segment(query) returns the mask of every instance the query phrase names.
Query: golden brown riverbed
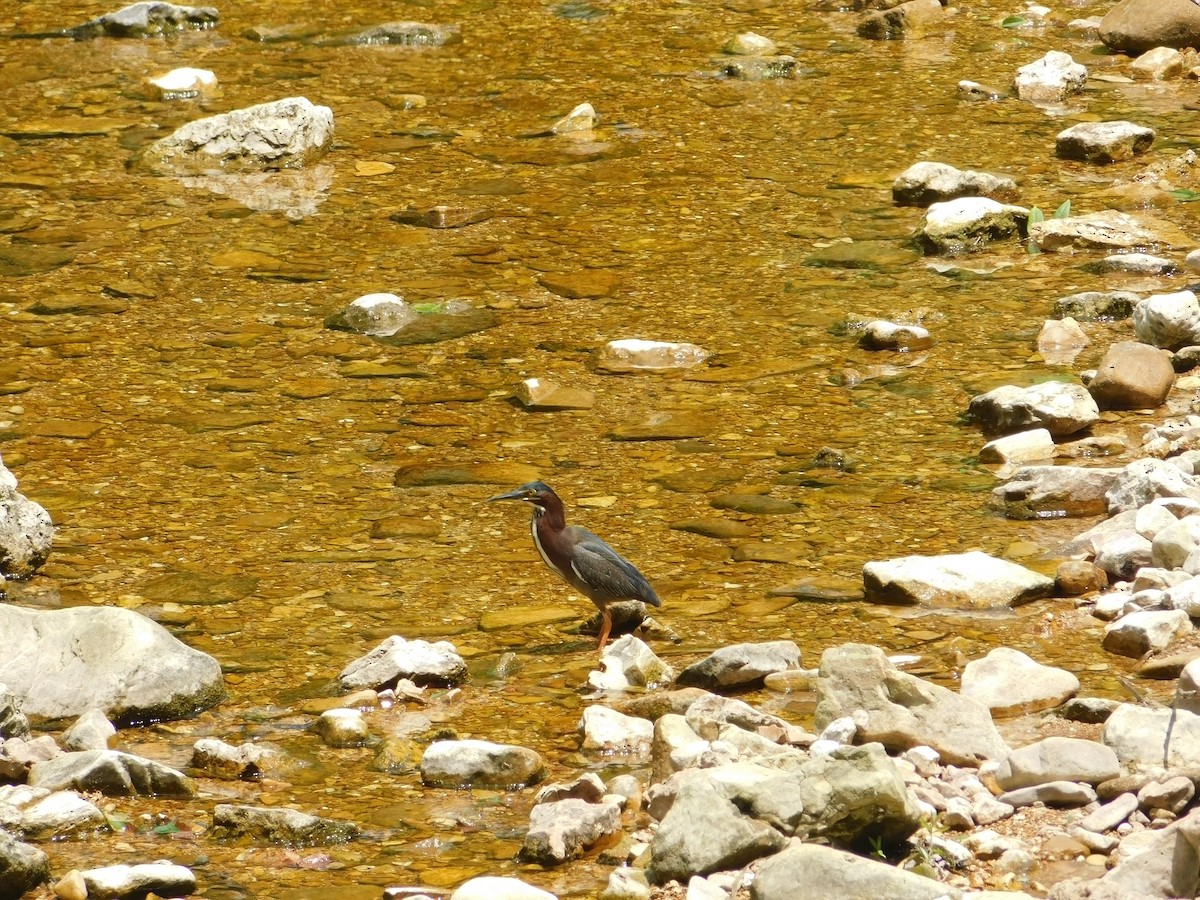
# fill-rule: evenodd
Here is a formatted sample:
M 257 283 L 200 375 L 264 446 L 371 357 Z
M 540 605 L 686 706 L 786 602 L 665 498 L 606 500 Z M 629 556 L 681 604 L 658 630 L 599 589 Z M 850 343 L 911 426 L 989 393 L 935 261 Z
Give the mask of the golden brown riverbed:
M 1047 367 L 1032 341 L 1057 296 L 1134 283 L 1079 270 L 1080 260 L 1003 247 L 977 272 L 937 273 L 904 248 L 922 213 L 892 206 L 889 186 L 897 173 L 923 158 L 1015 176 L 1023 204 L 1099 211 L 1111 179 L 1132 176 L 1145 160 L 1100 169 L 1053 158 L 1054 134 L 1084 118 L 1128 118 L 1160 132 L 1150 158 L 1169 158 L 1200 139 L 1195 114 L 1182 114 L 1195 82 L 1148 86 L 1094 79 L 1127 65 L 1059 27 L 1021 32 L 998 24 L 1020 4 L 969 3 L 923 40 L 881 43 L 855 37 L 856 15 L 763 2 L 436 2 L 384 7 L 283 2 L 223 4 L 219 29 L 170 40 L 2 40 L 0 51 L 0 247 L 31 271 L 0 278 L 0 455 L 60 526 L 50 563 L 11 597 L 27 605 L 120 605 L 145 611 L 227 667 L 229 701 L 196 720 L 122 734 L 127 748 L 183 766 L 197 736 L 274 739 L 311 764 L 290 783 L 236 786 L 208 782 L 198 803 L 110 801 L 118 816 L 160 809 L 184 835 L 110 835 L 47 846 L 55 869 L 166 857 L 194 867 L 207 896 L 374 897 L 386 883 L 453 886 L 472 874 L 512 872 L 532 795 L 423 791 L 417 778 L 370 771 L 371 751 L 322 749 L 298 705 L 333 693 L 338 670 L 389 634 L 454 641 L 474 671 L 459 697 L 434 700 L 431 717 L 462 735 L 532 746 L 548 758 L 552 779 L 618 771 L 576 751 L 581 686 L 597 657 L 590 639 L 565 633 L 593 610 L 540 567 L 522 510 L 481 502 L 506 484 L 401 487 L 444 467 L 525 466 L 561 491 L 575 520 L 593 528 L 643 568 L 665 601 L 659 619 L 681 639 L 654 648 L 681 665 L 731 641 L 793 638 L 813 666 L 825 647 L 852 639 L 929 657 L 929 670 L 951 679 L 955 663 L 1003 643 L 1079 672 L 1088 691 L 1110 693 L 1128 664 L 1099 650 L 1099 626 L 1060 630 L 1053 601 L 994 618 L 916 617 L 852 603 L 799 602 L 767 592 L 805 578 L 856 583 L 868 559 L 980 549 L 1032 563 L 1082 524 L 1004 522 L 985 508 L 993 477 L 973 461 L 983 438 L 960 418 L 973 393 L 1086 369 L 1128 325 L 1086 325 L 1094 343 L 1071 367 Z M 204 187 L 126 169 L 135 149 L 194 117 L 299 94 L 334 109 L 337 133 L 312 215 L 258 212 Z M 496 328 L 443 343 L 394 348 L 322 327 L 325 316 L 375 290 L 422 302 L 460 298 L 499 315 Z M 231 796 L 355 820 L 377 837 L 316 855 L 218 844 L 204 838 L 208 807 Z M 962 103 L 954 86 L 963 77 L 1000 86 L 1048 49 L 1066 49 L 1093 72 L 1088 91 L 1053 114 L 1025 102 Z M 327 32 L 407 18 L 462 26 L 463 42 L 437 50 L 251 41 L 248 28 L 301 24 Z M 605 341 L 625 337 L 693 341 L 718 354 L 706 369 L 666 376 L 620 377 L 595 373 L 590 356 Z M 725 39 L 747 29 L 768 35 L 803 66 L 798 79 L 749 83 L 713 78 Z M 851 317 L 912 318 L 921 309 L 937 345 L 919 358 L 867 353 L 838 327 Z M 224 93 L 205 104 L 145 100 L 144 78 L 182 64 L 215 70 Z M 34 1 L 0 7 L 0 35 L 70 26 L 116 7 L 90 0 L 71 9 Z M 508 397 L 529 376 L 595 391 L 593 410 L 531 414 Z M 438 231 L 391 222 L 393 211 L 442 204 L 492 211 L 489 220 Z M 598 894 L 608 866 L 587 862 L 522 877 L 568 897 Z M 684 416 L 702 435 L 685 441 L 613 441 L 612 429 L 662 413 Z M 593 141 L 525 137 L 587 100 L 603 118 Z M 793 515 L 755 516 L 713 510 L 713 494 L 766 492 L 802 505 Z M 806 266 L 814 252 L 844 240 L 885 242 L 874 268 Z M 731 543 L 669 528 L 674 521 L 717 516 L 749 523 L 752 537 Z M 484 614 L 566 606 L 556 622 L 480 629 Z M 542 286 L 564 276 L 604 288 L 600 297 L 570 300 Z M 808 467 L 820 447 L 842 449 L 855 463 L 845 471 Z M 1196 206 L 1180 203 L 1157 213 L 1195 232 Z M 1109 3 L 1063 3 L 1063 18 L 1101 14 Z M 766 701 L 805 725 L 809 701 Z M 400 726 L 396 710 L 372 718 L 380 735 Z M 1103 425 L 1132 432 L 1147 418 L 1128 415 Z M 516 667 L 495 671 L 508 650 Z

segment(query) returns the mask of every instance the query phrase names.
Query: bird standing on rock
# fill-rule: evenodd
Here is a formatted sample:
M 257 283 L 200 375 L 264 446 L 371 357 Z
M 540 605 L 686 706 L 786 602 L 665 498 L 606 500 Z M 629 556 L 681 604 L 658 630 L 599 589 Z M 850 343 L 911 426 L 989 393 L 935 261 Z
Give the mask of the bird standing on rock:
M 529 503 L 533 508 L 531 530 L 536 548 L 545 564 L 575 589 L 589 598 L 600 610 L 602 617 L 598 646 L 601 651 L 605 647 L 612 625 L 612 617 L 609 604 L 624 600 L 636 599 L 656 607 L 661 607 L 661 601 L 647 580 L 637 568 L 591 531 L 579 526 L 566 524 L 564 505 L 555 492 L 543 482 L 535 481 L 489 498 L 488 502 L 503 500 L 516 500 Z

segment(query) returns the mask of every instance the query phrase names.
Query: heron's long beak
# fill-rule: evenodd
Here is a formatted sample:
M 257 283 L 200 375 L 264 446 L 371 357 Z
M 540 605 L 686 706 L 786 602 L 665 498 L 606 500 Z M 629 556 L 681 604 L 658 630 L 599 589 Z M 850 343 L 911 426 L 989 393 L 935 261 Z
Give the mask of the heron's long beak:
M 503 500 L 523 500 L 525 495 L 524 490 L 519 488 L 504 493 L 498 494 L 488 498 L 487 502 L 491 502 Z

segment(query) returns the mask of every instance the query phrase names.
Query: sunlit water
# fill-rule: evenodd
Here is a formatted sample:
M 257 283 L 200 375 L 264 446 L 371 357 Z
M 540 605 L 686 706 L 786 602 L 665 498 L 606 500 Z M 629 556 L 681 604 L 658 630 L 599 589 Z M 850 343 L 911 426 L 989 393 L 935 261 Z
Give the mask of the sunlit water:
M 1079 120 L 1128 118 L 1159 130 L 1152 158 L 1168 158 L 1198 140 L 1195 115 L 1180 116 L 1195 82 L 1148 86 L 1097 80 L 1062 108 L 959 101 L 954 86 L 963 77 L 999 86 L 1048 49 L 1067 49 L 1095 75 L 1123 72 L 1126 62 L 1057 27 L 1021 32 L 998 25 L 1017 5 L 966 3 L 925 39 L 880 44 L 855 37 L 857 15 L 772 3 L 493 3 L 485 1 L 376 7 L 251 2 L 224 7 L 218 30 L 169 40 L 11 40 L 0 45 L 0 249 L 42 271 L 0 279 L 0 451 L 27 494 L 49 508 L 60 528 L 50 563 L 12 597 L 29 605 L 120 605 L 145 611 L 226 666 L 229 701 L 194 721 L 124 733 L 126 747 L 183 766 L 197 736 L 276 739 L 309 766 L 287 784 L 232 785 L 206 781 L 200 802 L 112 801 L 117 815 L 160 810 L 187 831 L 206 826 L 211 805 L 233 797 L 359 821 L 374 838 L 316 856 L 151 835 L 107 836 L 49 846 L 55 868 L 167 857 L 194 866 L 209 896 L 370 897 L 391 882 L 452 886 L 473 874 L 513 871 L 532 795 L 423 791 L 417 777 L 369 770 L 372 751 L 323 749 L 296 707 L 333 692 L 339 669 L 389 634 L 454 641 L 474 672 L 459 698 L 436 698 L 428 714 L 460 735 L 533 746 L 549 760 L 552 780 L 620 770 L 576 751 L 581 687 L 596 658 L 591 640 L 567 632 L 593 610 L 540 567 L 522 509 L 481 502 L 504 485 L 396 487 L 394 475 L 497 462 L 526 465 L 564 494 L 573 520 L 592 527 L 641 566 L 665 601 L 659 620 L 681 639 L 654 647 L 680 666 L 731 641 L 793 638 L 814 666 L 823 648 L 852 639 L 927 656 L 928 671 L 952 681 L 955 663 L 1003 643 L 1080 672 L 1089 691 L 1111 692 L 1126 664 L 1099 651 L 1098 627 L 1061 631 L 1048 616 L 1070 606 L 1048 601 L 1005 616 L 955 618 L 767 595 L 802 578 L 855 585 L 868 559 L 980 549 L 1035 565 L 1080 523 L 1007 523 L 986 509 L 993 475 L 974 464 L 983 437 L 961 419 L 970 396 L 1005 382 L 1026 383 L 1087 368 L 1129 325 L 1086 325 L 1094 344 L 1069 367 L 1048 367 L 1034 354 L 1033 337 L 1059 295 L 1131 283 L 1082 271 L 1079 258 L 1028 255 L 1017 243 L 999 248 L 981 273 L 938 274 L 904 248 L 922 213 L 891 204 L 891 179 L 913 162 L 929 159 L 1016 176 L 1023 204 L 1097 211 L 1111 180 L 1138 172 L 1144 160 L 1099 169 L 1053 158 L 1054 134 Z M 335 110 L 336 146 L 308 182 L 311 215 L 256 212 L 195 182 L 147 176 L 125 166 L 139 146 L 198 116 L 299 94 Z M 496 328 L 442 343 L 393 349 L 322 325 L 358 294 L 389 290 L 416 302 L 460 298 L 499 315 Z M 463 42 L 439 50 L 256 42 L 242 35 L 255 26 L 311 25 L 320 35 L 403 18 L 462 26 Z M 692 341 L 718 354 L 708 368 L 683 375 L 620 377 L 595 373 L 591 354 L 607 340 L 628 337 Z M 801 62 L 796 80 L 744 83 L 715 78 L 723 42 L 745 29 L 768 35 Z M 876 316 L 924 320 L 938 343 L 916 359 L 858 350 L 844 322 Z M 698 516 L 745 520 L 755 541 L 787 546 L 785 563 L 734 561 L 732 544 L 669 528 Z M 224 93 L 205 104 L 146 100 L 144 79 L 182 64 L 215 70 Z M 516 383 L 532 375 L 596 392 L 592 411 L 529 413 L 508 398 Z M 46 32 L 112 9 L 28 2 L 3 9 L 4 34 Z M 698 422 L 703 437 L 685 441 L 612 441 L 610 431 L 664 411 Z M 890 255 L 880 269 L 806 266 L 814 252 L 844 239 L 884 242 Z M 442 204 L 492 211 L 490 220 L 453 231 L 393 223 L 393 211 Z M 607 866 L 588 862 L 523 877 L 569 896 L 598 894 Z M 794 515 L 752 516 L 713 510 L 712 494 L 766 492 L 802 505 Z M 570 300 L 545 290 L 539 276 L 593 270 L 618 280 L 606 297 Z M 592 142 L 527 137 L 585 100 L 603 119 Z M 579 616 L 550 624 L 480 630 L 485 612 L 568 605 Z M 845 471 L 809 467 L 819 448 L 842 449 L 854 463 Z M 806 725 L 812 698 L 759 699 Z M 1102 13 L 1109 3 L 1063 3 L 1062 19 Z M 1196 209 L 1182 203 L 1157 213 L 1192 230 Z M 394 710 L 371 717 L 380 736 L 403 724 Z M 1102 426 L 1136 434 L 1136 415 Z M 516 669 L 495 670 L 504 652 L 516 651 Z

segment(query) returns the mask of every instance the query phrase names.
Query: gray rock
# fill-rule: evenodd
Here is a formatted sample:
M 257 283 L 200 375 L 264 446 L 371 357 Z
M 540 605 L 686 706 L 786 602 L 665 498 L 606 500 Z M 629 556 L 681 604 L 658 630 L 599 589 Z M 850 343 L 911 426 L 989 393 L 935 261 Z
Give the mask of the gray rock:
M 614 802 L 591 803 L 580 799 L 565 799 L 533 806 L 530 816 L 530 827 L 524 840 L 520 854 L 522 859 L 547 866 L 556 865 L 575 858 L 600 841 L 620 830 L 620 807 Z
M 761 734 L 769 734 L 776 740 L 792 744 L 802 744 L 813 739 L 807 732 L 779 717 L 762 711 L 742 701 L 713 694 L 706 694 L 690 704 L 684 714 L 687 722 L 699 734 L 711 723 L 731 725 Z
M 1153 129 L 1123 121 L 1082 122 L 1059 133 L 1056 138 L 1056 154 L 1062 158 L 1101 163 L 1109 163 L 1130 158 L 1149 149 L 1156 136 Z
M 1177 709 L 1200 715 L 1200 657 L 1186 664 L 1181 672 L 1177 683 L 1175 697 L 1175 705 Z
M 25 836 L 40 839 L 62 839 L 77 833 L 107 827 L 107 818 L 98 807 L 72 791 L 51 791 L 20 785 L 0 788 L 0 822 Z
M 52 544 L 55 530 L 48 511 L 19 492 L 17 478 L 0 462 L 0 577 L 26 578 L 34 574 L 47 560 Z M 4 593 L 0 589 L 0 599 Z
M 1125 341 L 1112 344 L 1097 366 L 1096 373 L 1087 387 L 1100 409 L 1154 409 L 1163 404 L 1175 380 L 1175 372 L 1168 352 L 1140 342 Z
M 110 741 L 116 734 L 116 730 L 101 710 L 93 709 L 82 714 L 62 736 L 61 745 L 65 750 L 72 751 L 101 750 L 109 749 Z
M 1008 480 L 992 490 L 991 506 L 1012 519 L 1033 519 L 1100 515 L 1107 511 L 1106 493 L 1115 482 L 1121 470 L 1116 468 L 1042 465 L 1020 467 Z
M 604 891 L 600 896 L 600 900 L 651 900 L 651 890 L 644 870 L 630 867 L 619 867 L 612 870 L 609 875 L 609 880 Z M 490 896 L 479 900 L 493 900 Z
M 1122 704 L 1105 722 L 1101 736 L 1103 743 L 1113 749 L 1124 768 L 1131 773 L 1147 773 L 1154 776 L 1170 771 L 1200 771 L 1200 715 L 1183 710 L 1174 710 L 1167 708 L 1151 708 L 1130 704 Z
M 1014 81 L 1014 90 L 1019 98 L 1037 103 L 1056 103 L 1075 93 L 1081 91 L 1087 79 L 1087 69 L 1083 65 L 1076 63 L 1070 55 L 1059 51 L 1050 51 L 1042 58 L 1020 68 Z
M 987 708 L 976 701 L 898 670 L 879 648 L 857 644 L 847 644 L 827 649 L 822 656 L 817 687 L 818 702 L 815 713 L 815 723 L 819 729 L 843 715 L 853 715 L 859 726 L 858 739 L 863 742 L 879 742 L 891 750 L 902 750 L 924 744 L 938 751 L 946 762 L 957 765 L 976 765 L 984 759 L 1001 759 L 1009 750 L 995 728 Z
M 840 747 L 828 756 L 815 757 L 803 763 L 796 769 L 762 781 L 751 782 L 733 789 L 728 795 L 738 808 L 789 836 L 847 847 L 863 846 L 874 839 L 890 844 L 906 840 L 920 827 L 920 812 L 896 766 L 878 743 L 858 747 Z
M 648 720 L 626 715 L 603 706 L 594 705 L 584 708 L 578 728 L 583 737 L 582 749 L 600 751 L 606 754 L 626 756 L 649 760 L 654 724 Z
M 11 738 L 0 743 L 0 779 L 20 783 L 27 783 L 29 770 L 35 763 L 55 758 L 63 753 L 51 735 L 43 735 L 35 739 L 25 738 Z
M 0 897 L 9 898 L 18 898 L 49 880 L 50 874 L 48 857 L 44 852 L 28 844 L 17 840 L 0 828 Z
M 781 640 L 758 643 L 742 643 L 719 648 L 704 659 L 689 666 L 681 672 L 677 680 L 678 685 L 699 687 L 710 690 L 732 687 L 747 687 L 760 685 L 766 676 L 773 673 L 799 669 L 801 665 L 801 652 L 793 641 Z
M 416 319 L 418 314 L 411 305 L 398 296 L 390 293 L 373 293 L 358 297 L 341 311 L 342 320 L 348 329 L 366 335 L 392 335 Z
M 1148 811 L 1162 809 L 1178 815 L 1185 809 L 1195 795 L 1195 785 L 1191 778 L 1184 775 L 1177 775 L 1161 782 L 1155 781 L 1149 783 L 1139 790 L 1136 798 L 1139 806 Z
M 885 863 L 817 844 L 795 843 L 762 864 L 750 890 L 751 900 L 845 900 L 849 898 L 886 898 L 890 900 L 957 900 L 963 895 L 958 889 Z
M 1016 182 L 1012 178 L 971 170 L 961 170 L 944 163 L 923 161 L 914 164 L 897 177 L 892 188 L 893 201 L 900 205 L 925 207 L 935 202 L 943 202 L 961 197 L 974 196 L 985 196 L 993 198 L 1006 198 L 1016 194 L 1017 188 Z
M 1169 249 L 1180 249 L 1193 243 L 1192 239 L 1178 227 L 1165 221 L 1144 216 L 1137 217 L 1114 210 L 1105 211 L 1064 218 L 1049 218 L 1029 225 L 1028 236 L 1040 250 L 1047 252 L 1066 250 L 1096 249 L 1112 252 L 1139 250 L 1144 251 L 1161 251 Z
M 653 884 L 674 880 L 684 881 L 692 876 L 741 867 L 758 858 L 776 853 L 788 844 L 788 839 L 776 829 L 759 821 L 743 816 L 734 804 L 714 785 L 706 779 L 693 779 L 683 785 L 652 839 L 648 875 Z
M 546 784 L 538 790 L 534 800 L 536 804 L 551 803 L 568 799 L 576 799 L 591 803 L 599 803 L 608 792 L 602 779 L 595 772 L 588 772 L 571 782 Z M 636 785 L 639 792 L 641 787 Z
M 465 680 L 467 673 L 465 662 L 450 642 L 442 641 L 432 643 L 422 640 L 408 641 L 396 634 L 385 640 L 366 655 L 348 664 L 339 675 L 340 688 L 345 692 L 365 688 L 379 690 L 394 686 L 401 679 L 406 679 L 418 685 L 457 685 Z
M 1153 276 L 1163 276 L 1175 274 L 1177 267 L 1174 262 L 1163 257 L 1142 253 L 1131 252 L 1113 254 L 1105 257 L 1096 267 L 1096 271 Z
M 313 729 L 328 747 L 343 748 L 364 746 L 370 740 L 370 732 L 365 718 L 361 710 L 349 708 L 338 708 L 323 711 L 314 724 Z
M 1177 350 L 1200 343 L 1200 305 L 1194 292 L 1189 289 L 1166 294 L 1154 294 L 1138 302 L 1133 308 L 1132 315 L 1136 335 L 1139 341 L 1161 348 Z
M 638 339 L 622 339 L 608 342 L 597 354 L 596 368 L 602 372 L 619 374 L 623 373 L 660 372 L 692 368 L 702 364 L 712 355 L 710 351 L 693 344 L 667 342 Z
M 187 867 L 164 862 L 135 865 L 116 865 L 84 870 L 82 874 L 89 900 L 112 900 L 129 897 L 145 897 L 148 893 L 165 898 L 182 897 L 195 893 L 197 885 L 196 878 Z
M 141 38 L 174 34 L 181 31 L 210 29 L 216 27 L 219 17 L 218 9 L 210 7 L 187 7 L 164 2 L 137 2 L 113 13 L 109 13 L 67 30 L 66 34 L 78 40 L 89 39 L 102 36 L 123 38 L 128 37 Z
M 302 847 L 344 843 L 355 839 L 359 832 L 358 826 L 350 822 L 322 818 L 287 808 L 265 808 L 220 803 L 213 809 L 213 826 L 224 837 L 247 836 L 264 843 Z
M 99 792 L 111 796 L 153 795 L 187 797 L 195 796 L 195 787 L 191 780 L 182 773 L 155 761 L 114 750 L 93 750 L 60 754 L 52 759 L 35 763 L 29 772 L 29 784 L 52 791 L 64 789 Z
M 972 398 L 969 405 L 969 415 L 989 433 L 1006 434 L 1035 427 L 1045 428 L 1055 437 L 1067 436 L 1088 428 L 1099 420 L 1099 411 L 1094 400 L 1083 385 L 1059 382 L 1044 382 L 1027 388 L 1006 385 Z
M 387 45 L 411 47 L 437 47 L 462 42 L 461 28 L 456 25 L 445 25 L 408 21 L 399 21 L 378 25 L 350 34 L 321 41 L 322 45 L 372 46 Z
M 1088 291 L 1065 296 L 1055 301 L 1055 313 L 1060 316 L 1069 316 L 1079 321 L 1110 321 L 1127 319 L 1131 316 L 1134 308 L 1142 299 L 1138 294 L 1126 291 Z
M 1167 900 L 1171 898 L 1194 897 L 1200 884 L 1200 855 L 1196 849 L 1200 844 L 1200 811 L 1194 811 L 1187 816 L 1156 832 L 1146 832 L 1145 848 L 1134 856 L 1123 859 L 1097 881 L 1067 881 L 1054 886 L 1050 893 L 1051 900 Z
M 54 720 L 79 716 L 91 709 L 101 709 L 112 721 L 126 724 L 187 717 L 220 701 L 224 696 L 223 678 L 218 661 L 183 644 L 159 624 L 132 611 L 114 607 L 82 607 L 48 610 L 36 610 L 0 605 L 0 633 L 5 636 L 6 652 L 0 656 L 0 678 L 18 698 L 22 711 L 33 720 Z M 144 665 L 147 659 L 155 660 L 153 666 Z
M 1178 637 L 1191 632 L 1193 627 L 1187 614 L 1179 610 L 1163 611 L 1143 611 L 1128 613 L 1106 627 L 1102 644 L 1105 650 L 1123 656 L 1139 658 L 1149 652 L 1165 649 Z
M 795 78 L 798 73 L 798 62 L 794 57 L 787 55 L 775 55 L 773 56 L 741 57 L 729 60 L 718 61 L 718 74 L 726 78 L 748 81 L 758 81 Z
M 1084 782 L 1093 785 L 1116 777 L 1121 774 L 1119 761 L 1112 749 L 1100 743 L 1084 739 L 1064 737 L 1050 737 L 1013 751 L 1001 761 L 995 775 L 998 784 L 1004 791 L 1056 781 Z
M 858 341 L 860 347 L 869 350 L 886 350 L 905 352 L 927 349 L 933 346 L 933 340 L 928 330 L 918 325 L 900 324 L 882 320 L 874 320 L 865 325 Z
M 1071 807 L 1084 806 L 1095 801 L 1097 797 L 1095 790 L 1087 785 L 1066 781 L 1052 781 L 1041 784 L 1028 786 L 1005 792 L 997 798 L 1000 802 L 1019 808 L 1039 803 L 1049 806 Z
M 1110 516 L 1128 510 L 1134 510 L 1149 503 L 1157 498 L 1177 497 L 1200 502 L 1200 482 L 1168 462 L 1153 457 L 1136 460 L 1125 467 L 1106 496 Z
M 1190 515 L 1177 520 L 1172 517 L 1172 521 L 1152 535 L 1152 561 L 1155 566 L 1168 570 L 1183 569 L 1187 566 L 1189 559 L 1200 547 L 1200 515 Z M 1187 582 L 1168 588 L 1174 599 L 1187 597 L 1192 591 L 1184 586 Z
M 434 742 L 427 747 L 421 759 L 421 773 L 424 783 L 439 787 L 487 787 L 505 790 L 514 790 L 541 781 L 545 776 L 545 766 L 539 754 L 523 747 L 493 743 L 480 740 L 443 740 Z
M 965 197 L 930 205 L 917 235 L 926 253 L 947 256 L 957 256 L 981 250 L 994 241 L 1015 238 L 1028 215 L 1028 210 L 1022 207 L 1003 204 L 985 197 Z
M 247 742 L 234 746 L 214 738 L 203 738 L 194 743 L 191 765 L 209 776 L 228 779 L 253 779 L 282 767 L 286 758 L 282 751 L 273 745 Z
M 1072 672 L 1038 663 L 1020 651 L 1004 647 L 996 647 L 981 659 L 969 661 L 961 672 L 960 695 L 979 701 L 995 715 L 1013 715 L 1033 712 L 1059 705 L 1079 691 L 1080 681 Z
M 207 170 L 238 171 L 301 168 L 319 160 L 332 144 L 334 127 L 332 109 L 314 105 L 304 97 L 292 97 L 190 122 L 146 148 L 138 160 L 141 166 L 162 174 L 198 174 Z
M 1016 606 L 1048 595 L 1053 591 L 1054 580 L 1016 564 L 990 556 L 980 551 L 936 556 L 913 556 L 890 560 L 868 562 L 863 569 L 865 596 L 869 602 L 957 609 L 981 609 Z
M 1119 702 L 1105 698 L 1083 697 L 1075 697 L 1063 704 L 1057 711 L 1057 715 L 1070 721 L 1076 721 L 1088 724 L 1103 724 L 1119 705 Z
M 21 712 L 17 698 L 8 688 L 6 684 L 0 683 L 0 745 L 5 739 L 27 737 L 30 733 L 30 726 L 28 718 Z

